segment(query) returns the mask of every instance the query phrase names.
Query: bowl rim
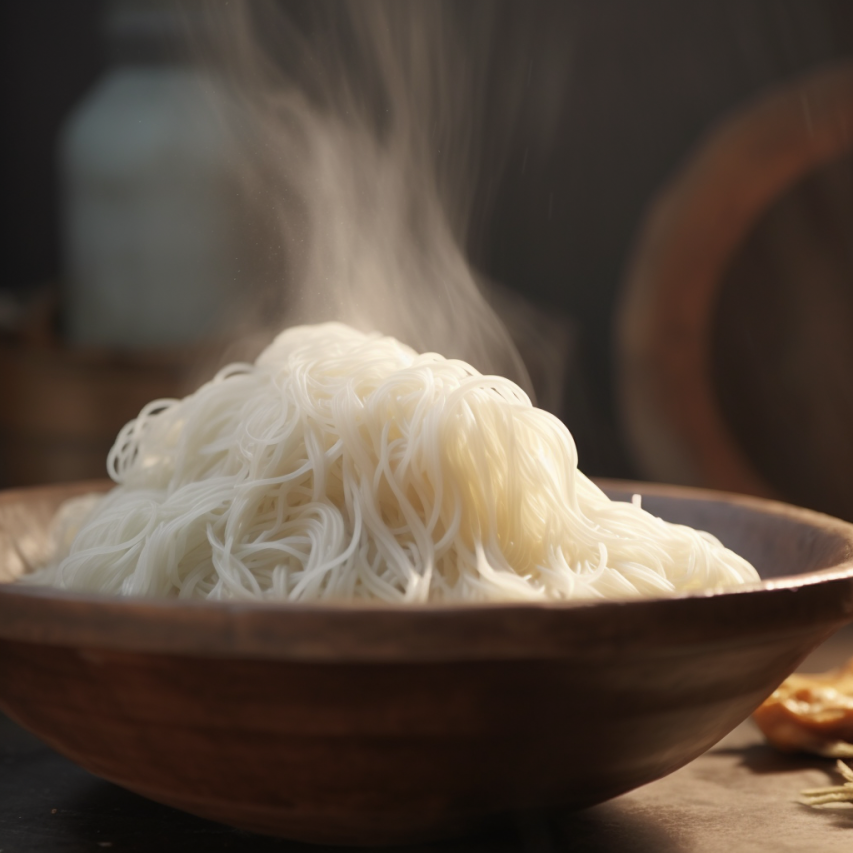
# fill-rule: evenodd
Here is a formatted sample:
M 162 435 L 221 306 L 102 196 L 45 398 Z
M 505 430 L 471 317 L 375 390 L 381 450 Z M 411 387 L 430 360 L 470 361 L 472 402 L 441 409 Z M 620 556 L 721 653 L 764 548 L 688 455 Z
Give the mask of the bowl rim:
M 732 505 L 767 515 L 787 518 L 838 537 L 846 546 L 846 557 L 833 566 L 735 587 L 661 597 L 605 601 L 491 602 L 400 605 L 380 602 L 295 603 L 260 601 L 215 601 L 117 597 L 0 582 L 0 642 L 7 641 L 179 655 L 320 661 L 430 661 L 549 658 L 657 649 L 662 655 L 679 652 L 673 645 L 673 632 L 683 643 L 740 642 L 746 637 L 814 632 L 816 622 L 826 625 L 826 635 L 853 618 L 853 524 L 818 512 L 772 500 L 705 489 L 623 480 L 597 479 L 597 484 L 610 492 Z M 104 489 L 110 482 L 103 480 L 0 491 L 0 504 L 61 489 L 73 494 Z

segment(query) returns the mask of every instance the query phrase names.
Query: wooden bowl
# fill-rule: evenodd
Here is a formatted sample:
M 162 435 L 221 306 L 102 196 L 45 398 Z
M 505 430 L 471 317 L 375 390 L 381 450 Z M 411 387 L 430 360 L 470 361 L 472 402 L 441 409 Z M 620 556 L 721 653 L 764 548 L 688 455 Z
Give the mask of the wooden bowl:
M 702 753 L 745 718 L 817 644 L 853 616 L 853 525 L 778 503 L 664 486 L 609 484 L 614 497 L 641 492 L 647 509 L 668 519 L 706 528 L 753 562 L 766 580 L 739 591 L 617 603 L 417 607 L 270 605 L 115 599 L 0 584 L 0 705 L 9 715 L 86 769 L 150 798 L 236 827 L 315 842 L 369 844 L 410 842 L 468 832 L 508 812 L 555 807 L 585 807 L 669 774 Z M 10 576 L 44 555 L 45 527 L 58 502 L 84 486 L 9 491 L 0 497 L 0 563 Z

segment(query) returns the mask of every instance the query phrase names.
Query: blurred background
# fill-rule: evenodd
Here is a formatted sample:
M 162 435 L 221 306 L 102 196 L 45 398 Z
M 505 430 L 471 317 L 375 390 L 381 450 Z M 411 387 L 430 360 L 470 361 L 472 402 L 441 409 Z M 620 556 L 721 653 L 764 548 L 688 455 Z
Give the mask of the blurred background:
M 853 5 L 847 0 L 614 0 L 608 2 L 500 0 L 468 7 L 460 0 L 463 42 L 485 7 L 494 18 L 483 122 L 504 135 L 499 159 L 487 132 L 482 138 L 467 249 L 526 361 L 540 404 L 558 414 L 573 431 L 587 475 L 663 480 L 773 496 L 853 519 L 853 60 Z M 229 309 L 235 299 L 256 302 L 257 263 L 228 143 L 187 60 L 186 19 L 158 1 L 34 0 L 2 4 L 3 246 L 0 282 L 0 486 L 104 476 L 106 452 L 119 427 L 152 398 L 185 393 L 229 354 L 248 320 Z M 519 103 L 510 129 L 498 121 L 511 88 Z M 306 4 L 284 2 L 298 19 Z

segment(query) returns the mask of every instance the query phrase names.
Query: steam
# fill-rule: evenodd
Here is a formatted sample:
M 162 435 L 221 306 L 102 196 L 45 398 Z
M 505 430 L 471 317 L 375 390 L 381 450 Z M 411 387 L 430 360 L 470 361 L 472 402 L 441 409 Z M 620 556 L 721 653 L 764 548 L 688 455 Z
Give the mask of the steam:
M 505 328 L 485 299 L 464 254 L 483 131 L 487 76 L 491 66 L 496 4 L 360 0 L 330 3 L 313 1 L 285 5 L 272 2 L 207 4 L 209 37 L 204 50 L 223 80 L 219 94 L 230 101 L 228 126 L 237 138 L 242 203 L 251 211 L 253 254 L 267 265 L 263 277 L 272 284 L 261 312 L 277 326 L 337 319 L 363 330 L 390 334 L 421 351 L 431 350 L 469 361 L 484 372 L 506 375 L 530 391 L 526 371 Z M 502 109 L 509 123 L 522 94 L 509 86 Z

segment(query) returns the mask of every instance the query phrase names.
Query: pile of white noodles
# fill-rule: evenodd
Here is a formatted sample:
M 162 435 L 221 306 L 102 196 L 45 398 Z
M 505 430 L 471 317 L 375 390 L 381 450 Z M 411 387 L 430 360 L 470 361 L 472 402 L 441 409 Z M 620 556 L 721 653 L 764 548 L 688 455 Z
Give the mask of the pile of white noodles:
M 577 453 L 570 433 L 558 419 L 535 407 L 515 384 L 435 354 L 420 355 L 391 338 L 363 334 L 338 323 L 287 329 L 253 364 L 233 364 L 185 400 L 155 400 L 120 432 L 107 464 L 118 486 L 104 497 L 66 505 L 56 524 L 58 561 L 30 576 L 29 581 L 72 589 L 128 595 L 303 601 L 368 599 L 391 602 L 532 601 L 655 596 L 727 586 L 758 580 L 755 569 L 708 534 L 661 521 L 631 503 L 611 501 L 577 469 Z

